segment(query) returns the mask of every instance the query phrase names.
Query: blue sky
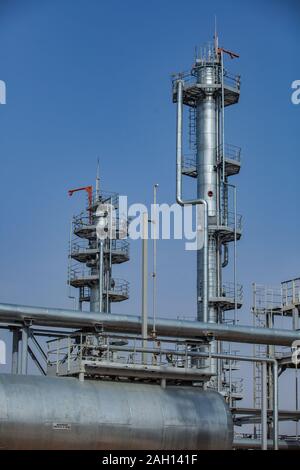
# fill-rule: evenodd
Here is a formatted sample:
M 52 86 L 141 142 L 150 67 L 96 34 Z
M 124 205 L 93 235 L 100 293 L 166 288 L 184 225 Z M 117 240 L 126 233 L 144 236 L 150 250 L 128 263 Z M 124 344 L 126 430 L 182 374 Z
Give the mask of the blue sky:
M 171 101 L 170 73 L 190 68 L 195 47 L 213 38 L 214 15 L 217 15 L 220 44 L 239 53 L 241 58 L 228 65 L 242 76 L 241 103 L 226 112 L 226 141 L 242 147 L 242 172 L 235 180 L 238 186 L 238 210 L 244 217 L 244 236 L 238 247 L 238 274 L 245 291 L 245 306 L 240 315 L 240 323 L 250 323 L 250 286 L 253 281 L 272 284 L 300 275 L 299 260 L 299 129 L 300 107 L 291 104 L 291 82 L 300 78 L 299 61 L 299 3 L 295 1 L 264 0 L 234 1 L 157 0 L 147 1 L 56 0 L 33 1 L 1 0 L 0 5 L 0 78 L 7 83 L 7 104 L 0 107 L 1 138 L 0 143 L 1 167 L 1 242 L 0 301 L 49 306 L 72 306 L 66 296 L 67 250 L 70 218 L 74 212 L 79 212 L 84 204 L 83 196 L 67 197 L 67 189 L 93 183 L 99 156 L 104 188 L 129 195 L 129 202 L 151 202 L 153 183 L 160 183 L 158 201 L 173 203 L 175 198 L 175 108 Z M 186 253 L 180 241 L 163 241 L 158 243 L 158 309 L 160 315 L 174 316 L 195 314 L 195 253 Z M 128 278 L 131 283 L 131 299 L 114 310 L 137 314 L 140 309 L 140 243 L 135 241 L 132 245 L 132 262 L 116 269 L 116 276 Z

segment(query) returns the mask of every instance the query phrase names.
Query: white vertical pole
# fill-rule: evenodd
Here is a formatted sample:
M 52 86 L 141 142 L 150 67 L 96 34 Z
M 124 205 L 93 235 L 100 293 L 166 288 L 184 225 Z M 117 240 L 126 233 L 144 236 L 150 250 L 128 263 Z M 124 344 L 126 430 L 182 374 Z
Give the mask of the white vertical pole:
M 103 310 L 103 243 L 104 243 L 103 239 L 99 239 L 99 312 L 101 313 Z
M 262 370 L 262 380 L 261 399 L 261 403 L 262 407 L 261 412 L 261 449 L 263 450 L 267 450 L 267 366 L 266 362 L 263 362 L 261 366 Z
M 273 364 L 273 444 L 274 450 L 278 450 L 278 397 L 278 365 L 276 361 Z
M 148 282 L 148 214 L 143 212 L 142 223 L 142 330 L 143 348 L 145 349 L 147 348 L 148 328 Z M 147 362 L 147 353 L 143 351 L 142 356 L 143 363 L 146 364 Z
M 153 281 L 153 335 L 155 338 L 156 332 L 156 313 L 157 307 L 157 224 L 157 206 L 156 208 L 157 200 L 157 192 L 158 184 L 153 185 L 153 221 L 152 219 L 153 227 L 153 235 L 154 233 L 153 240 L 153 275 L 152 273 Z

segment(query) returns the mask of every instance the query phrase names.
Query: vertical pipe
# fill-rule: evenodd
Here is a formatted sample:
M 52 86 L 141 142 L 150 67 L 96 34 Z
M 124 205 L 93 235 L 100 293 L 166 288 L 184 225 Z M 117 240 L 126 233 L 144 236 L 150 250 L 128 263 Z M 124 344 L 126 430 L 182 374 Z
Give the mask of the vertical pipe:
M 72 243 L 73 225 L 73 221 L 72 219 L 70 224 L 69 243 L 69 250 L 68 269 L 68 298 L 73 300 L 73 307 L 75 311 L 76 309 L 76 297 L 71 294 L 71 283 L 70 285 L 71 277 L 71 264 L 72 260 L 71 256 L 72 252 Z M 79 299 L 79 308 L 81 303 Z
M 225 181 L 225 117 L 224 88 L 224 64 L 223 51 L 221 51 L 221 85 L 222 91 L 221 96 L 222 94 L 222 176 L 223 184 Z
M 96 182 L 96 194 L 95 192 L 96 198 L 96 202 L 98 202 L 100 198 L 100 181 L 99 166 L 99 157 L 97 160 L 97 165 Z
M 148 297 L 148 214 L 143 212 L 142 227 L 142 330 L 143 348 L 147 349 L 148 327 L 148 321 L 147 317 L 148 315 L 147 309 Z M 146 364 L 147 362 L 147 353 L 143 351 L 142 356 L 143 363 Z
M 263 362 L 261 366 L 262 372 L 261 371 L 262 377 L 261 402 L 262 406 L 261 413 L 261 449 L 263 450 L 267 450 L 267 395 L 267 366 L 266 362 Z
M 11 373 L 14 374 L 18 374 L 18 366 L 19 346 L 19 331 L 18 329 L 14 329 L 13 331 L 12 344 L 12 360 Z
M 214 98 L 211 94 L 207 94 L 197 105 L 197 124 L 196 128 L 197 142 L 197 198 L 205 199 L 208 206 L 208 215 L 216 224 L 217 214 L 217 178 L 215 169 L 216 165 L 216 134 L 215 111 L 215 102 Z M 217 249 L 218 251 L 217 237 L 212 234 L 208 239 L 208 287 L 209 297 L 217 297 L 217 280 L 218 276 L 217 269 Z M 198 298 L 202 299 L 204 292 L 204 277 L 206 268 L 203 261 L 204 253 L 202 249 L 197 251 L 197 276 Z M 200 73 L 198 80 L 202 80 L 206 82 L 213 82 L 214 73 L 209 67 Z M 210 304 L 208 308 L 208 321 L 216 322 L 217 310 L 215 305 Z M 203 304 L 201 301 L 198 305 L 197 317 L 199 321 L 203 321 Z
M 300 410 L 299 409 L 299 393 L 298 388 L 299 390 L 298 379 L 298 368 L 296 363 L 295 368 L 295 403 L 296 411 Z M 298 421 L 296 421 L 296 428 L 295 430 L 296 438 L 298 438 L 299 431 L 298 430 Z
M 273 365 L 273 440 L 274 450 L 278 450 L 278 431 L 279 433 L 278 426 L 278 365 L 276 360 L 274 360 Z
M 25 325 L 22 330 L 22 346 L 21 350 L 22 354 L 21 359 L 21 373 L 22 375 L 26 375 L 27 374 L 28 360 L 28 329 Z
M 229 406 L 232 407 L 232 362 L 229 358 L 229 363 L 228 361 L 229 367 L 229 401 Z M 229 354 L 231 354 L 231 343 L 229 343 Z
M 217 134 L 218 130 L 217 125 L 217 120 L 216 97 L 212 87 L 218 82 L 218 66 L 210 57 L 207 63 L 199 65 L 196 69 L 196 73 L 197 83 L 206 85 L 204 93 L 198 100 L 196 104 L 197 115 L 196 128 L 197 158 L 197 197 L 206 200 L 208 213 L 208 223 L 214 226 L 217 222 L 218 212 L 218 200 L 217 155 Z M 198 299 L 201 300 L 204 292 L 204 270 L 208 269 L 208 299 L 217 297 L 219 286 L 219 246 L 217 233 L 212 229 L 208 237 L 208 250 L 207 269 L 204 265 L 203 259 L 204 255 L 203 250 L 197 250 L 197 277 Z M 216 323 L 219 321 L 219 307 L 214 303 L 209 301 L 208 306 L 207 322 Z M 216 359 L 211 359 L 210 366 L 212 372 L 214 376 L 210 382 L 210 387 L 217 388 L 217 382 L 218 368 Z M 198 302 L 197 317 L 198 321 L 203 321 L 204 314 L 202 302 Z M 216 352 L 217 345 L 214 340 L 211 345 L 211 351 Z
M 153 185 L 153 208 L 154 208 L 152 224 L 154 229 L 153 246 L 153 302 L 153 335 L 155 338 L 156 332 L 156 310 L 157 304 L 156 306 L 157 300 L 157 206 L 156 208 L 157 200 L 157 192 L 158 184 Z
M 18 357 L 17 370 L 17 374 L 22 374 L 22 356 L 21 340 L 22 334 L 21 330 L 19 330 L 18 335 L 19 344 L 18 351 Z
M 110 228 L 109 247 L 109 282 L 111 282 L 112 272 L 112 245 L 113 223 L 112 219 L 113 215 L 111 213 L 110 216 Z M 108 297 L 108 312 L 111 313 L 111 303 Z M 110 204 L 112 209 L 113 200 L 111 196 L 110 200 Z M 115 246 L 117 249 L 116 241 L 115 239 Z M 118 205 L 119 203 L 119 198 L 118 200 Z
M 234 309 L 234 325 L 236 324 L 237 320 L 237 272 L 236 274 L 237 266 L 237 203 L 236 190 L 236 186 L 233 186 L 234 190 L 234 304 L 235 302 Z
M 99 239 L 99 312 L 102 313 L 103 309 L 103 242 L 104 244 L 103 239 Z

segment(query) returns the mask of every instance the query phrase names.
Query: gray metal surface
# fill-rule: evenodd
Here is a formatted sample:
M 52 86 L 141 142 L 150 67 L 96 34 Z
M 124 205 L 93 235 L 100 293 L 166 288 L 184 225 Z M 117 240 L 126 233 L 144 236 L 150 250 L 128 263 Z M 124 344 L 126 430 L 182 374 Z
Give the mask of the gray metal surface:
M 198 101 L 196 111 L 196 137 L 197 159 L 197 197 L 206 200 L 208 209 L 208 214 L 209 220 L 216 220 L 217 216 L 217 199 L 218 195 L 216 166 L 217 162 L 216 104 L 216 100 L 213 91 L 207 88 L 204 97 Z M 217 296 L 217 250 L 215 237 L 209 237 L 208 242 L 208 272 L 209 298 Z M 203 250 L 197 250 L 197 275 L 198 321 L 204 321 L 203 303 L 198 300 L 203 298 L 203 279 L 204 275 Z M 212 67 L 206 66 L 197 68 L 197 82 L 207 85 L 215 83 L 216 67 L 214 63 Z M 217 311 L 215 306 L 210 305 L 208 312 L 208 321 L 217 322 Z
M 208 218 L 208 225 L 217 222 L 218 213 L 217 215 L 218 187 L 218 174 L 216 170 L 217 164 L 217 115 L 216 96 L 212 89 L 206 88 L 202 99 L 198 100 L 196 108 L 196 142 L 197 190 L 197 197 L 206 200 L 207 204 Z M 204 264 L 204 250 L 197 250 L 197 320 L 204 321 L 206 317 L 208 322 L 218 323 L 218 309 L 216 305 L 209 300 L 218 297 L 219 293 L 218 283 L 220 276 L 220 270 L 218 266 L 218 258 L 219 248 L 216 236 L 208 235 L 207 261 L 207 268 Z M 197 83 L 202 83 L 208 86 L 214 84 L 217 80 L 217 67 L 214 62 L 211 66 L 206 65 L 197 68 Z M 204 283 L 205 269 L 208 271 L 208 311 L 204 314 L 204 305 L 202 301 L 205 286 Z M 218 364 L 217 359 L 212 359 L 210 367 L 213 374 L 217 375 Z M 217 343 L 214 342 L 211 345 L 211 352 L 217 352 Z M 216 387 L 216 379 L 214 383 Z
M 230 412 L 221 395 L 213 391 L 204 391 L 194 387 L 162 387 L 158 385 L 137 384 L 99 381 L 80 381 L 73 378 L 56 378 L 33 376 L 20 376 L 5 374 L 0 376 L 0 449 L 125 449 L 170 449 L 174 450 L 203 449 L 230 449 L 232 445 L 233 428 Z
M 261 449 L 261 439 L 242 438 L 238 438 L 234 439 L 233 446 L 234 449 Z M 279 439 L 278 446 L 279 450 L 296 450 L 300 451 L 300 442 L 292 439 Z M 273 441 L 268 439 L 267 444 L 268 449 L 273 449 Z
M 18 323 L 31 322 L 35 325 L 68 327 L 77 328 L 92 327 L 102 325 L 106 331 L 114 331 L 130 333 L 140 333 L 141 329 L 141 316 L 109 314 L 93 313 L 72 310 L 25 306 L 0 303 L 0 322 Z M 260 328 L 249 326 L 235 326 L 224 324 L 216 324 L 193 321 L 175 320 L 171 320 L 157 317 L 156 324 L 157 335 L 181 338 L 197 338 L 203 337 L 227 341 L 242 343 L 267 344 L 290 346 L 294 340 L 300 340 L 300 331 L 288 330 L 272 328 Z M 153 329 L 152 319 L 149 318 L 148 323 L 149 333 Z

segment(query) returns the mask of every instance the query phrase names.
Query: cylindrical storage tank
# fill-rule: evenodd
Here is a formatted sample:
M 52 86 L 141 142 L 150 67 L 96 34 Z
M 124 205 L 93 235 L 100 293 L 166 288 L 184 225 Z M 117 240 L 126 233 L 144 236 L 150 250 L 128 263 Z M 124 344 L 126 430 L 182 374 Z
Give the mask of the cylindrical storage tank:
M 75 378 L 63 378 L 1 374 L 0 379 L 0 449 L 90 449 L 101 450 L 127 449 L 195 450 L 208 449 L 232 449 L 233 426 L 230 412 L 222 396 L 215 391 L 202 391 L 198 387 L 176 386 L 168 386 L 164 388 L 158 385 L 92 380 L 81 382 Z

